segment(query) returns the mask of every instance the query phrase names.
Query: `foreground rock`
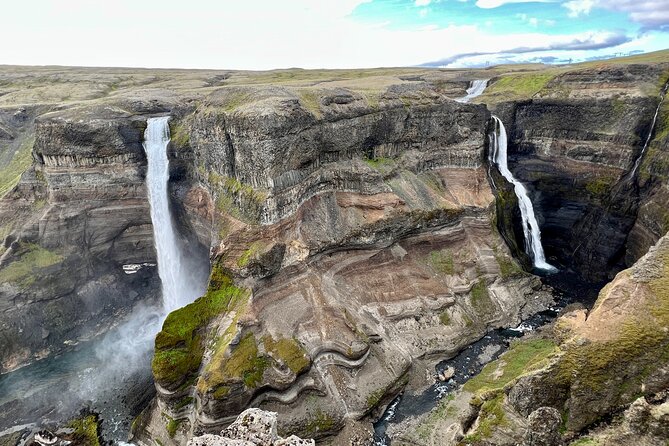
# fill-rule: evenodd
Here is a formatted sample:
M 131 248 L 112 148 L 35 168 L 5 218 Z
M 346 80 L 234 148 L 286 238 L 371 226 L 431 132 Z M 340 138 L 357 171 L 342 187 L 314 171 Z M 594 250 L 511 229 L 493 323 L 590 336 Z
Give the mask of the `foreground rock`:
M 195 437 L 188 441 L 187 446 L 304 446 L 315 445 L 314 440 L 304 440 L 294 435 L 287 438 L 282 438 L 277 435 L 277 413 L 253 409 L 248 409 L 241 413 L 233 423 L 218 435 L 206 434 L 202 436 Z

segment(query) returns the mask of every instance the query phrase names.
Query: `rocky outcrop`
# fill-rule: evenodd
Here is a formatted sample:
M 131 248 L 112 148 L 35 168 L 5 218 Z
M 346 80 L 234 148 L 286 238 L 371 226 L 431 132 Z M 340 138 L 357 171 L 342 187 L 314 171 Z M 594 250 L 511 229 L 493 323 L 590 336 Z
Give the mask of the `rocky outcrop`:
M 235 421 L 218 435 L 206 434 L 202 436 L 195 437 L 188 441 L 187 446 L 225 446 L 229 445 L 248 446 L 306 446 L 315 444 L 314 440 L 305 440 L 293 435 L 287 438 L 282 438 L 277 435 L 277 414 L 274 412 L 263 411 L 258 409 L 247 409 L 239 415 Z
M 666 417 L 666 390 L 669 386 L 668 325 L 669 236 L 665 236 L 631 268 L 620 273 L 602 290 L 593 310 L 576 309 L 560 317 L 551 331 L 543 334 L 544 339 L 530 338 L 515 345 L 497 360 L 487 365 L 481 374 L 466 383 L 454 401 L 469 401 L 475 412 L 475 420 L 458 420 L 441 415 L 449 411 L 441 409 L 416 429 L 426 429 L 427 435 L 453 425 L 459 429 L 448 444 L 457 444 L 461 441 L 471 444 L 518 444 L 523 437 L 526 444 L 554 444 L 567 443 L 581 436 L 598 444 L 629 444 L 632 438 L 640 444 L 658 445 L 666 443 L 668 436 L 663 424 Z

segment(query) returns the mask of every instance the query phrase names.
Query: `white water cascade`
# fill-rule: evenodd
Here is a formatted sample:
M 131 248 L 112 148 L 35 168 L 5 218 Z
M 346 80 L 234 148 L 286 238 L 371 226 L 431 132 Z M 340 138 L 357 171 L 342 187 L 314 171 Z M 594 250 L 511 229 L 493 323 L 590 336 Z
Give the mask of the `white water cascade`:
M 163 304 L 166 313 L 192 302 L 196 298 L 201 295 L 204 290 L 198 284 L 194 276 L 187 266 L 176 235 L 169 206 L 168 188 L 169 172 L 169 163 L 167 155 L 167 147 L 170 140 L 168 121 L 169 117 L 148 118 L 145 134 L 144 147 L 148 162 L 148 170 L 146 180 L 149 195 L 151 215 L 157 258 L 158 270 L 162 285 Z
M 492 116 L 495 123 L 495 131 L 492 136 L 492 142 L 491 161 L 495 163 L 503 177 L 508 181 L 513 184 L 515 193 L 517 197 L 521 215 L 526 248 L 533 261 L 534 266 L 539 269 L 551 272 L 558 271 L 555 267 L 546 262 L 544 251 L 541 242 L 541 238 L 540 229 L 534 213 L 534 209 L 526 189 L 523 184 L 516 179 L 508 168 L 507 153 L 507 136 L 505 128 L 501 120 L 497 116 Z
M 458 102 L 466 103 L 479 96 L 483 93 L 487 86 L 489 79 L 485 79 L 483 80 L 476 80 L 472 81 L 470 87 L 466 91 L 467 95 L 463 97 L 455 100 Z
M 630 178 L 634 176 L 642 160 L 650 142 L 652 138 L 656 124 L 659 113 L 669 88 L 669 82 L 667 82 L 664 87 L 660 94 L 660 100 L 655 112 L 650 129 L 648 134 L 644 145 L 640 154 L 637 158 L 635 162 L 632 170 L 629 175 Z

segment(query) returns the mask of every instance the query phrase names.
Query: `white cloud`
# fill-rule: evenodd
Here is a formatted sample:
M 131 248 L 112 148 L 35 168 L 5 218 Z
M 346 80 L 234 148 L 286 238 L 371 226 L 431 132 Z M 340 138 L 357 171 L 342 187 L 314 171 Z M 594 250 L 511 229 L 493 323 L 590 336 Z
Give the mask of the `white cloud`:
M 419 16 L 422 18 L 426 17 L 430 11 L 429 8 L 423 8 L 419 10 Z
M 415 6 L 419 7 L 428 6 L 431 2 L 431 0 L 415 0 Z
M 569 10 L 568 16 L 575 18 L 581 15 L 588 15 L 596 3 L 595 0 L 571 0 L 561 5 Z
M 506 4 L 517 3 L 537 3 L 535 2 L 544 3 L 549 3 L 557 1 L 555 0 L 476 0 L 476 6 L 483 9 L 491 9 L 496 8 L 502 6 Z

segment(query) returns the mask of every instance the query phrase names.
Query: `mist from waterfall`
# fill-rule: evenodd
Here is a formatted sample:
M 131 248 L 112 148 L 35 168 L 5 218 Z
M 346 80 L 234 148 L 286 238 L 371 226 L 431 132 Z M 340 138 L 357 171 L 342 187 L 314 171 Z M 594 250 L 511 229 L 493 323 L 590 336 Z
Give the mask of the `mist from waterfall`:
M 503 123 L 498 117 L 493 116 L 495 127 L 492 137 L 492 144 L 490 157 L 492 162 L 496 164 L 503 177 L 513 185 L 521 213 L 523 231 L 527 253 L 532 257 L 534 266 L 539 269 L 551 272 L 558 271 L 555 267 L 547 263 L 541 241 L 541 235 L 539 226 L 535 215 L 533 206 L 526 189 L 522 183 L 516 179 L 508 168 L 507 151 L 507 134 Z
M 170 211 L 168 186 L 169 178 L 169 163 L 167 155 L 167 147 L 170 141 L 170 137 L 168 121 L 170 117 L 148 118 L 145 134 L 144 147 L 147 156 L 148 166 L 146 182 L 149 196 L 154 238 L 157 255 L 157 264 L 162 286 L 163 305 L 166 313 L 190 303 L 204 292 L 204 288 L 196 279 L 197 275 L 191 271 L 181 250 L 179 241 L 174 229 L 173 219 Z
M 481 95 L 487 87 L 489 79 L 485 79 L 481 80 L 472 80 L 470 87 L 466 91 L 467 95 L 461 98 L 456 99 L 457 102 L 465 103 L 469 102 L 473 99 Z

